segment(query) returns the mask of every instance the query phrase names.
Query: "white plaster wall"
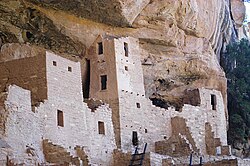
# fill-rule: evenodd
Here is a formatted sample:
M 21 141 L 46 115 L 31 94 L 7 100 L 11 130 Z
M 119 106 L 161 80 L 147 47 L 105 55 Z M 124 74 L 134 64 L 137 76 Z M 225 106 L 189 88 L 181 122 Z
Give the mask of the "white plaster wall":
M 5 102 L 5 106 L 9 113 L 8 119 L 6 125 L 6 136 L 5 134 L 6 141 L 11 147 L 13 150 L 10 158 L 14 160 L 16 163 L 20 163 L 33 164 L 40 162 L 40 163 L 44 161 L 44 157 L 42 151 L 41 140 L 43 136 L 43 132 L 39 129 L 44 125 L 38 114 L 31 111 L 31 94 L 29 90 L 26 90 L 17 86 L 13 85 L 14 86 L 9 86 L 7 99 Z M 27 146 L 32 147 L 35 151 L 35 157 L 28 156 L 26 152 Z M 33 162 L 35 163 L 28 163 Z
M 69 151 L 70 151 L 77 145 L 81 146 L 83 143 L 87 145 L 88 143 L 88 135 L 87 131 L 86 122 L 85 111 L 87 111 L 87 108 L 82 106 L 73 105 L 59 104 L 54 104 L 57 102 L 51 101 L 45 101 L 44 104 L 41 104 L 37 111 L 43 113 L 44 123 L 44 139 L 49 139 L 52 143 L 63 146 L 63 147 Z M 59 110 L 63 112 L 64 123 L 64 127 L 58 126 L 57 117 L 57 110 Z
M 181 112 L 176 111 L 170 108 L 168 109 L 159 108 L 152 105 L 150 100 L 140 95 L 135 94 L 135 93 L 122 90 L 119 94 L 120 107 L 119 105 L 120 112 L 121 134 L 121 138 L 122 150 L 127 151 L 133 150 L 132 141 L 132 132 L 137 130 L 141 148 L 143 145 L 143 143 L 147 142 L 149 146 L 149 151 L 154 151 L 154 142 L 164 140 L 164 135 L 167 140 L 171 135 L 171 117 L 179 116 L 186 119 L 186 123 L 196 144 L 196 146 L 202 154 L 206 154 L 205 137 L 205 123 L 208 122 L 212 125 L 212 129 L 215 133 L 215 138 L 220 138 L 222 145 L 227 145 L 226 138 L 227 138 L 225 126 L 226 126 L 225 114 L 224 113 L 223 100 L 220 92 L 213 90 L 202 89 L 202 99 L 203 105 L 201 107 L 188 105 L 185 104 Z M 215 94 L 217 98 L 217 110 L 211 110 L 210 94 Z M 136 108 L 136 103 L 140 103 L 141 108 Z M 149 133 L 145 133 L 145 129 L 147 129 Z
M 204 88 L 200 88 L 199 91 L 200 91 L 201 99 L 201 105 L 204 106 L 206 105 L 207 119 L 207 120 L 212 126 L 212 128 L 215 134 L 215 137 L 220 138 L 221 140 L 222 145 L 227 145 L 227 124 L 226 115 L 224 110 L 225 108 L 222 95 L 221 92 L 220 92 L 216 90 L 209 90 Z M 216 110 L 212 110 L 211 101 L 211 94 L 216 95 Z
M 92 164 L 101 165 L 111 165 L 112 157 L 113 150 L 116 149 L 115 140 L 114 129 L 111 116 L 112 116 L 112 110 L 110 109 L 108 105 L 103 105 L 99 107 L 93 112 L 89 111 L 87 113 L 87 126 L 88 130 L 89 142 L 88 147 L 91 158 L 90 160 Z M 100 134 L 99 135 L 98 125 L 98 121 L 104 122 L 105 134 L 106 135 Z
M 182 117 L 187 120 L 186 121 L 187 127 L 189 127 L 190 131 L 198 149 L 200 149 L 201 154 L 206 154 L 205 139 L 205 123 L 208 122 L 211 126 L 216 138 L 220 138 L 222 145 L 227 145 L 227 136 L 226 121 L 222 96 L 220 92 L 215 90 L 210 90 L 202 88 L 200 89 L 199 89 L 201 97 L 201 105 L 200 107 L 196 106 L 193 106 L 185 104 L 182 109 L 182 112 L 179 112 L 173 111 L 171 115 L 173 117 L 177 116 Z M 216 107 L 216 110 L 212 110 L 211 101 L 211 94 L 217 95 L 216 96 L 217 103 Z
M 87 152 L 90 158 L 89 159 L 92 164 L 98 164 L 108 162 L 110 162 L 112 156 L 112 152 L 114 148 L 114 134 L 111 116 L 112 116 L 111 109 L 106 105 L 99 108 L 95 112 L 91 112 L 86 103 L 83 103 L 80 63 L 71 61 L 49 53 L 48 52 L 46 57 L 47 63 L 47 73 L 48 95 L 48 101 L 44 105 L 42 109 L 46 112 L 46 125 L 45 129 L 47 138 L 54 143 L 61 145 L 73 153 L 73 147 L 77 145 L 82 146 L 86 146 Z M 99 135 L 97 128 L 98 120 L 103 120 L 107 128 L 107 136 Z M 64 127 L 57 126 L 57 110 L 63 111 L 64 115 Z M 72 72 L 67 71 L 68 66 L 72 66 Z M 57 61 L 57 66 L 53 66 L 53 61 Z
M 160 141 L 168 138 L 171 136 L 171 120 L 170 111 L 153 106 L 150 100 L 142 96 L 130 92 L 122 91 L 119 94 L 120 105 L 119 107 L 120 111 L 121 135 L 121 144 L 122 150 L 127 151 L 135 150 L 132 145 L 132 132 L 137 130 L 139 142 L 139 147 L 143 148 L 144 143 L 148 143 L 148 147 L 147 151 L 154 151 L 155 143 L 156 141 Z M 136 103 L 140 103 L 140 108 L 137 108 Z M 145 133 L 145 129 L 147 129 L 147 133 Z
M 173 111 L 171 115 L 173 117 L 177 116 L 186 119 L 186 124 L 189 129 L 194 140 L 197 148 L 201 150 L 199 151 L 203 154 L 207 153 L 206 152 L 205 139 L 205 124 L 207 121 L 207 119 L 206 110 L 196 106 L 187 105 L 185 104 L 182 109 L 182 112 Z
M 122 90 L 131 91 L 140 94 L 145 95 L 144 85 L 143 74 L 140 58 L 139 45 L 139 41 L 136 39 L 129 37 L 124 38 L 114 39 L 115 49 L 116 67 L 118 86 L 118 90 Z M 125 56 L 124 43 L 124 42 L 128 43 L 128 57 Z M 128 67 L 128 71 L 124 70 L 126 65 Z
M 58 102 L 65 103 L 65 102 L 70 103 L 74 103 L 78 102 L 79 104 L 83 102 L 83 95 L 82 86 L 81 73 L 80 62 L 74 62 L 65 58 L 63 58 L 50 52 L 46 52 L 46 66 L 47 76 L 48 96 L 48 100 L 53 100 L 53 99 Z M 57 66 L 53 66 L 53 61 L 57 61 Z M 72 69 L 72 72 L 68 71 L 68 70 L 69 65 Z
M 12 147 L 13 151 L 12 157 L 16 163 L 27 163 L 29 157 L 26 153 L 26 145 L 27 145 L 35 149 L 37 156 L 32 158 L 32 162 L 40 161 L 40 163 L 44 162 L 44 158 L 42 150 L 42 140 L 47 139 L 54 144 L 62 146 L 73 155 L 75 154 L 74 149 L 75 146 L 84 146 L 87 154 L 89 157 L 90 164 L 97 165 L 103 164 L 104 165 L 109 165 L 112 160 L 112 151 L 116 148 L 115 144 L 114 133 L 111 117 L 111 110 L 108 105 L 102 105 L 94 112 L 87 108 L 86 103 L 78 107 L 75 105 L 64 105 L 58 106 L 51 101 L 46 101 L 37 108 L 35 113 L 31 111 L 31 102 L 30 91 L 21 88 L 17 86 L 10 86 L 9 93 L 6 103 L 6 107 L 10 113 L 6 126 L 6 142 Z M 58 108 L 64 112 L 64 127 L 57 126 L 57 110 Z M 105 135 L 98 134 L 98 121 L 103 121 L 105 124 Z M 86 113 L 87 117 L 84 117 Z M 66 110 L 72 110 L 70 111 L 65 111 Z
M 86 124 L 86 111 L 88 110 L 86 104 L 83 103 L 82 86 L 80 63 L 71 61 L 67 59 L 61 57 L 49 52 L 46 52 L 46 65 L 47 77 L 48 97 L 48 101 L 44 102 L 38 109 L 38 111 L 44 112 L 45 120 L 45 137 L 54 143 L 60 145 L 69 150 L 76 145 L 82 145 L 79 143 L 88 143 L 87 134 L 85 131 L 87 131 Z M 65 127 L 57 126 L 57 110 L 63 111 L 64 126 Z M 68 71 L 68 66 L 72 67 L 72 72 Z M 53 65 L 53 61 L 56 61 L 57 65 L 55 66 Z

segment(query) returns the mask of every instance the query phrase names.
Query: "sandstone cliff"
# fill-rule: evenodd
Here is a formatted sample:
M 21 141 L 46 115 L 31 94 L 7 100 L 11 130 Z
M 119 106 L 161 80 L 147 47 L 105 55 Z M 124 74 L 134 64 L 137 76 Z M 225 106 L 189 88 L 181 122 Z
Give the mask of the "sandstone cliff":
M 148 97 L 152 99 L 155 104 L 165 107 L 172 105 L 179 107 L 183 104 L 182 100 L 186 89 L 193 88 L 205 87 L 222 91 L 224 98 L 226 104 L 226 81 L 224 73 L 219 65 L 221 51 L 230 40 L 232 34 L 235 35 L 236 27 L 240 27 L 244 16 L 244 8 L 242 0 L 211 0 L 207 1 L 201 0 L 108 0 L 90 0 L 82 1 L 74 0 L 70 1 L 64 0 L 2 0 L 0 3 L 0 41 L 1 51 L 11 51 L 19 45 L 6 45 L 6 43 L 19 43 L 23 44 L 34 45 L 57 52 L 68 54 L 69 56 L 76 55 L 82 58 L 85 56 L 85 50 L 91 45 L 98 35 L 106 33 L 123 36 L 131 36 L 139 38 L 142 54 L 141 60 L 143 65 L 145 85 Z M 1 54 L 1 60 L 8 60 L 8 58 L 18 58 L 20 51 L 14 51 L 12 57 L 4 57 Z

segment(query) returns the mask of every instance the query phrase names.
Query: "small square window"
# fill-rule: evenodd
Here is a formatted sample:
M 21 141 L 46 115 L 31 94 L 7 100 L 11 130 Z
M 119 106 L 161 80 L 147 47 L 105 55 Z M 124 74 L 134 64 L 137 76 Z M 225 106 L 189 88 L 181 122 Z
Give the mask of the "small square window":
M 59 110 L 57 110 L 57 125 L 63 127 L 64 127 L 64 121 L 63 116 L 63 112 Z
M 98 121 L 98 130 L 99 134 L 101 134 L 105 135 L 105 129 L 104 122 Z
M 100 42 L 98 44 L 98 55 L 104 54 L 103 53 L 103 44 L 104 43 Z
M 128 71 L 128 66 L 125 66 L 125 70 Z
M 55 61 L 53 61 L 53 66 L 57 66 L 57 62 Z
M 68 66 L 68 71 L 71 72 L 72 72 L 72 67 Z
M 137 108 L 140 108 L 140 103 L 136 103 Z

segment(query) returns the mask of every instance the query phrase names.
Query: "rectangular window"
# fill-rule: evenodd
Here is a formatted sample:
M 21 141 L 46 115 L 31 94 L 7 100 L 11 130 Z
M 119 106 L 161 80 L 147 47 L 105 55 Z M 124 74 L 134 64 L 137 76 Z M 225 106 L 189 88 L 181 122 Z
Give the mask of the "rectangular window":
M 63 127 L 64 127 L 64 121 L 63 116 L 63 112 L 59 110 L 57 110 L 57 125 Z
M 56 61 L 53 61 L 53 66 L 57 66 L 57 65 Z
M 71 72 L 72 72 L 72 67 L 68 66 L 68 71 Z
M 98 121 L 98 130 L 99 134 L 101 134 L 105 135 L 105 129 L 104 122 Z
M 103 53 L 103 44 L 104 43 L 100 42 L 98 44 L 98 55 L 104 54 Z
M 125 70 L 128 71 L 128 66 L 125 66 Z
M 136 103 L 137 108 L 140 108 L 140 103 Z
M 125 56 L 128 57 L 128 43 L 124 42 L 124 46 Z
M 217 105 L 216 99 L 216 95 L 211 94 L 213 95 L 211 95 L 211 100 L 212 110 L 216 110 L 216 103 Z
M 101 90 L 103 90 L 107 89 L 107 75 L 102 75 L 101 78 Z

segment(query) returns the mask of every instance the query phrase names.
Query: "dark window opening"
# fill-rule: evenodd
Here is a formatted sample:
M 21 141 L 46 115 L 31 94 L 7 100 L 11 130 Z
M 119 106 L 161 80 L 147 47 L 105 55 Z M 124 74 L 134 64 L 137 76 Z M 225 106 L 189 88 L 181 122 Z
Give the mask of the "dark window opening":
M 63 127 L 64 127 L 64 121 L 63 116 L 63 112 L 59 110 L 57 110 L 57 125 Z
M 104 43 L 100 42 L 98 44 L 98 53 L 99 55 L 103 54 L 103 44 Z
M 128 66 L 125 66 L 125 70 L 128 71 Z
M 140 103 L 136 103 L 137 108 L 140 108 Z
M 149 130 L 145 129 L 145 133 L 148 133 L 148 131 Z
M 216 100 L 216 95 L 211 94 L 213 95 L 211 95 L 211 100 L 212 110 L 216 110 L 216 103 L 217 105 Z
M 83 84 L 83 88 L 84 92 L 83 95 L 85 99 L 89 98 L 89 94 L 90 84 L 90 60 L 87 60 L 86 58 L 86 69 L 87 67 L 86 74 L 86 78 L 84 79 L 85 81 Z
M 132 134 L 132 144 L 135 146 L 139 145 L 138 144 L 138 136 L 136 131 L 133 131 Z
M 101 134 L 105 135 L 105 129 L 104 122 L 98 121 L 98 130 L 99 134 Z
M 72 72 L 72 67 L 68 66 L 68 71 L 71 72 Z
M 57 66 L 57 62 L 55 61 L 53 61 L 53 66 Z
M 128 57 L 128 43 L 124 42 L 124 46 L 125 56 Z
M 102 75 L 101 78 L 101 90 L 103 90 L 107 89 L 107 75 Z
M 31 39 L 33 36 L 33 34 L 31 32 L 27 31 L 26 34 L 27 39 Z

